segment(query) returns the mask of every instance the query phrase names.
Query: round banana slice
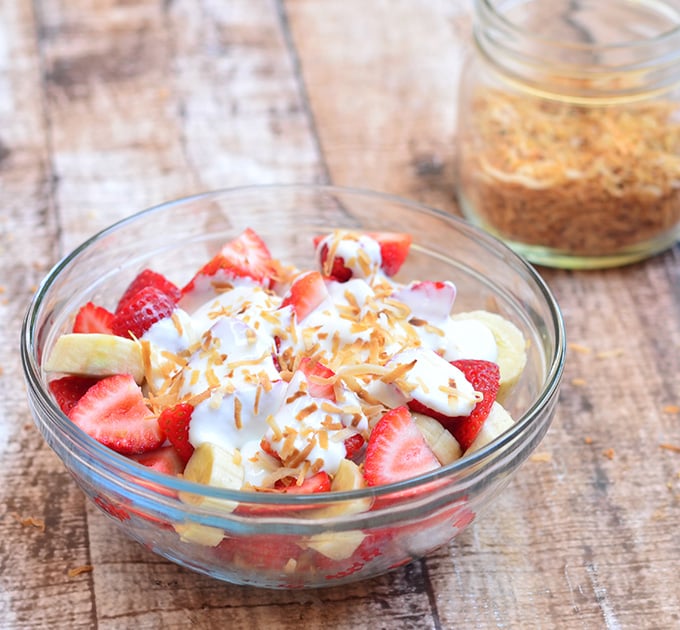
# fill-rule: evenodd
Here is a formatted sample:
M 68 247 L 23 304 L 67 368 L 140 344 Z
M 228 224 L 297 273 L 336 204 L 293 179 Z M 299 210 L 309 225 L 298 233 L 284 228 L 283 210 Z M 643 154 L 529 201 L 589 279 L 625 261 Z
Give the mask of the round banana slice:
M 413 413 L 412 415 L 415 422 L 426 442 L 442 466 L 452 463 L 461 457 L 463 453 L 460 445 L 453 435 L 437 420 L 429 416 L 418 413 Z
M 521 331 L 511 322 L 498 314 L 482 310 L 478 310 L 451 315 L 454 320 L 477 320 L 487 325 L 495 338 L 498 349 L 498 357 L 497 362 L 500 369 L 500 387 L 497 398 L 502 400 L 512 386 L 516 384 L 526 364 L 527 359 L 526 352 L 526 341 Z
M 235 490 L 239 490 L 242 486 L 244 478 L 244 469 L 240 460 L 240 453 L 236 450 L 230 451 L 209 442 L 201 444 L 195 449 L 184 470 L 183 477 L 187 480 L 211 486 Z M 237 506 L 237 502 L 213 498 L 182 492 L 179 497 L 183 502 L 198 505 L 216 507 L 223 510 L 233 511 Z

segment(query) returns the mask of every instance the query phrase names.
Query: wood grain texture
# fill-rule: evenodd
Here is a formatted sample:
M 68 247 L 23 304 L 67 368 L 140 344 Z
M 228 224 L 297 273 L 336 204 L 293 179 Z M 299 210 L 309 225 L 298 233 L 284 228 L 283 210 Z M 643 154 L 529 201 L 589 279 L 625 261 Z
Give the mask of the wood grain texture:
M 0 0 L 0 344 L 6 348 L 0 373 L 0 589 L 0 628 L 186 628 L 523 628 L 680 628 L 680 592 L 677 587 L 680 540 L 680 454 L 661 445 L 680 445 L 680 331 L 680 248 L 627 268 L 592 273 L 540 270 L 561 304 L 571 344 L 557 416 L 536 457 L 526 462 L 492 507 L 457 540 L 422 560 L 365 583 L 324 590 L 277 592 L 223 584 L 168 563 L 120 534 L 112 521 L 84 501 L 83 496 L 33 426 L 25 401 L 18 348 L 21 320 L 32 291 L 52 263 L 93 232 L 146 206 L 203 190 L 241 184 L 322 180 L 402 194 L 455 212 L 455 143 L 456 81 L 470 25 L 467 1 L 249 0 L 137 0 L 36 0 L 32 3 Z M 71 577 L 68 570 L 87 566 L 93 569 Z

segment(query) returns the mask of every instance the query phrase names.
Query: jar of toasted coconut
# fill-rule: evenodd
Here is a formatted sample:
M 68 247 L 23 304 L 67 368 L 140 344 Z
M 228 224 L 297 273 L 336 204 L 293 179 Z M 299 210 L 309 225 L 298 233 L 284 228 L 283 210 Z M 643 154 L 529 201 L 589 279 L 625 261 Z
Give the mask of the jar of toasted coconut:
M 459 204 L 466 217 L 496 235 L 537 264 L 569 268 L 609 267 L 639 260 L 670 247 L 680 236 L 680 2 L 649 0 L 476 0 L 472 58 L 462 70 L 459 109 Z

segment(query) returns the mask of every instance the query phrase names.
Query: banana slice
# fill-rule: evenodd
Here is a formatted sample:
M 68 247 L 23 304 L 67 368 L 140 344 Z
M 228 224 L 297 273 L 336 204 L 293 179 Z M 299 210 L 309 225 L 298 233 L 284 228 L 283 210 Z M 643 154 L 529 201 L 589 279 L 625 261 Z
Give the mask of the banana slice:
M 342 560 L 351 557 L 364 539 L 366 534 L 359 530 L 349 530 L 351 531 L 324 532 L 310 536 L 304 544 L 307 547 L 314 549 L 328 558 L 335 560 Z
M 451 433 L 443 427 L 441 423 L 435 419 L 425 415 L 417 413 L 412 413 L 413 418 L 428 445 L 435 455 L 442 466 L 452 463 L 461 457 L 463 453 L 459 443 Z
M 478 310 L 452 315 L 453 320 L 467 320 L 471 319 L 479 321 L 488 326 L 495 338 L 498 349 L 498 357 L 497 362 L 500 369 L 500 387 L 497 398 L 502 400 L 512 386 L 516 384 L 526 364 L 526 341 L 521 331 L 511 322 L 498 314 L 482 310 Z
M 87 333 L 67 333 L 58 338 L 44 366 L 45 371 L 77 375 L 98 376 L 108 376 L 116 374 L 131 374 L 139 385 L 144 380 L 144 367 L 141 349 L 138 342 L 111 334 Z
M 514 420 L 500 403 L 494 402 L 488 417 L 485 420 L 481 430 L 471 445 L 465 452 L 466 455 L 475 451 L 481 448 L 495 439 L 508 429 L 514 424 Z
M 229 450 L 208 442 L 204 442 L 195 449 L 184 470 L 183 477 L 190 481 L 216 487 L 237 490 L 241 489 L 244 479 L 244 469 L 241 463 L 241 456 L 238 450 Z M 208 507 L 215 507 L 221 510 L 232 512 L 237 506 L 239 502 L 220 499 L 215 499 L 190 493 L 182 492 L 179 498 L 186 503 Z
M 220 543 L 224 536 L 224 531 L 218 528 L 204 525 L 197 523 L 183 523 L 174 525 L 175 531 L 180 535 L 180 539 L 184 542 L 188 542 L 211 547 L 215 547 Z

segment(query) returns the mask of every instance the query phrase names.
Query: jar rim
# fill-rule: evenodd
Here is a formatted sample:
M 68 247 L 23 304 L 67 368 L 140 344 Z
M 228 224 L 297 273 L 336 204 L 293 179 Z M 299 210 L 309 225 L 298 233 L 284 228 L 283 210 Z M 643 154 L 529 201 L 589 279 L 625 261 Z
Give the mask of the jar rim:
M 618 23 L 628 34 L 615 41 L 600 41 L 592 33 L 592 29 L 582 32 L 583 40 L 550 35 L 549 27 L 538 31 L 511 18 L 508 14 L 520 6 L 528 8 L 533 4 L 546 17 L 545 6 L 540 6 L 538 0 L 475 0 L 474 44 L 486 59 L 504 75 L 525 84 L 533 84 L 558 94 L 579 93 L 587 97 L 629 96 L 654 90 L 666 91 L 680 85 L 680 9 L 675 9 L 665 0 L 647 0 L 617 4 L 617 9 L 632 16 L 634 11 L 640 16 L 647 14 L 651 18 L 660 18 L 669 25 L 654 35 L 633 37 L 629 28 L 629 22 L 611 20 L 609 33 L 616 31 Z M 612 5 L 604 0 L 589 0 L 587 8 L 604 19 Z M 570 23 L 572 13 L 557 12 L 558 5 L 551 3 L 550 8 L 554 15 L 560 15 L 561 25 L 581 29 L 583 24 Z M 576 11 L 581 4 L 569 2 L 570 11 Z M 532 16 L 525 11 L 527 22 Z

